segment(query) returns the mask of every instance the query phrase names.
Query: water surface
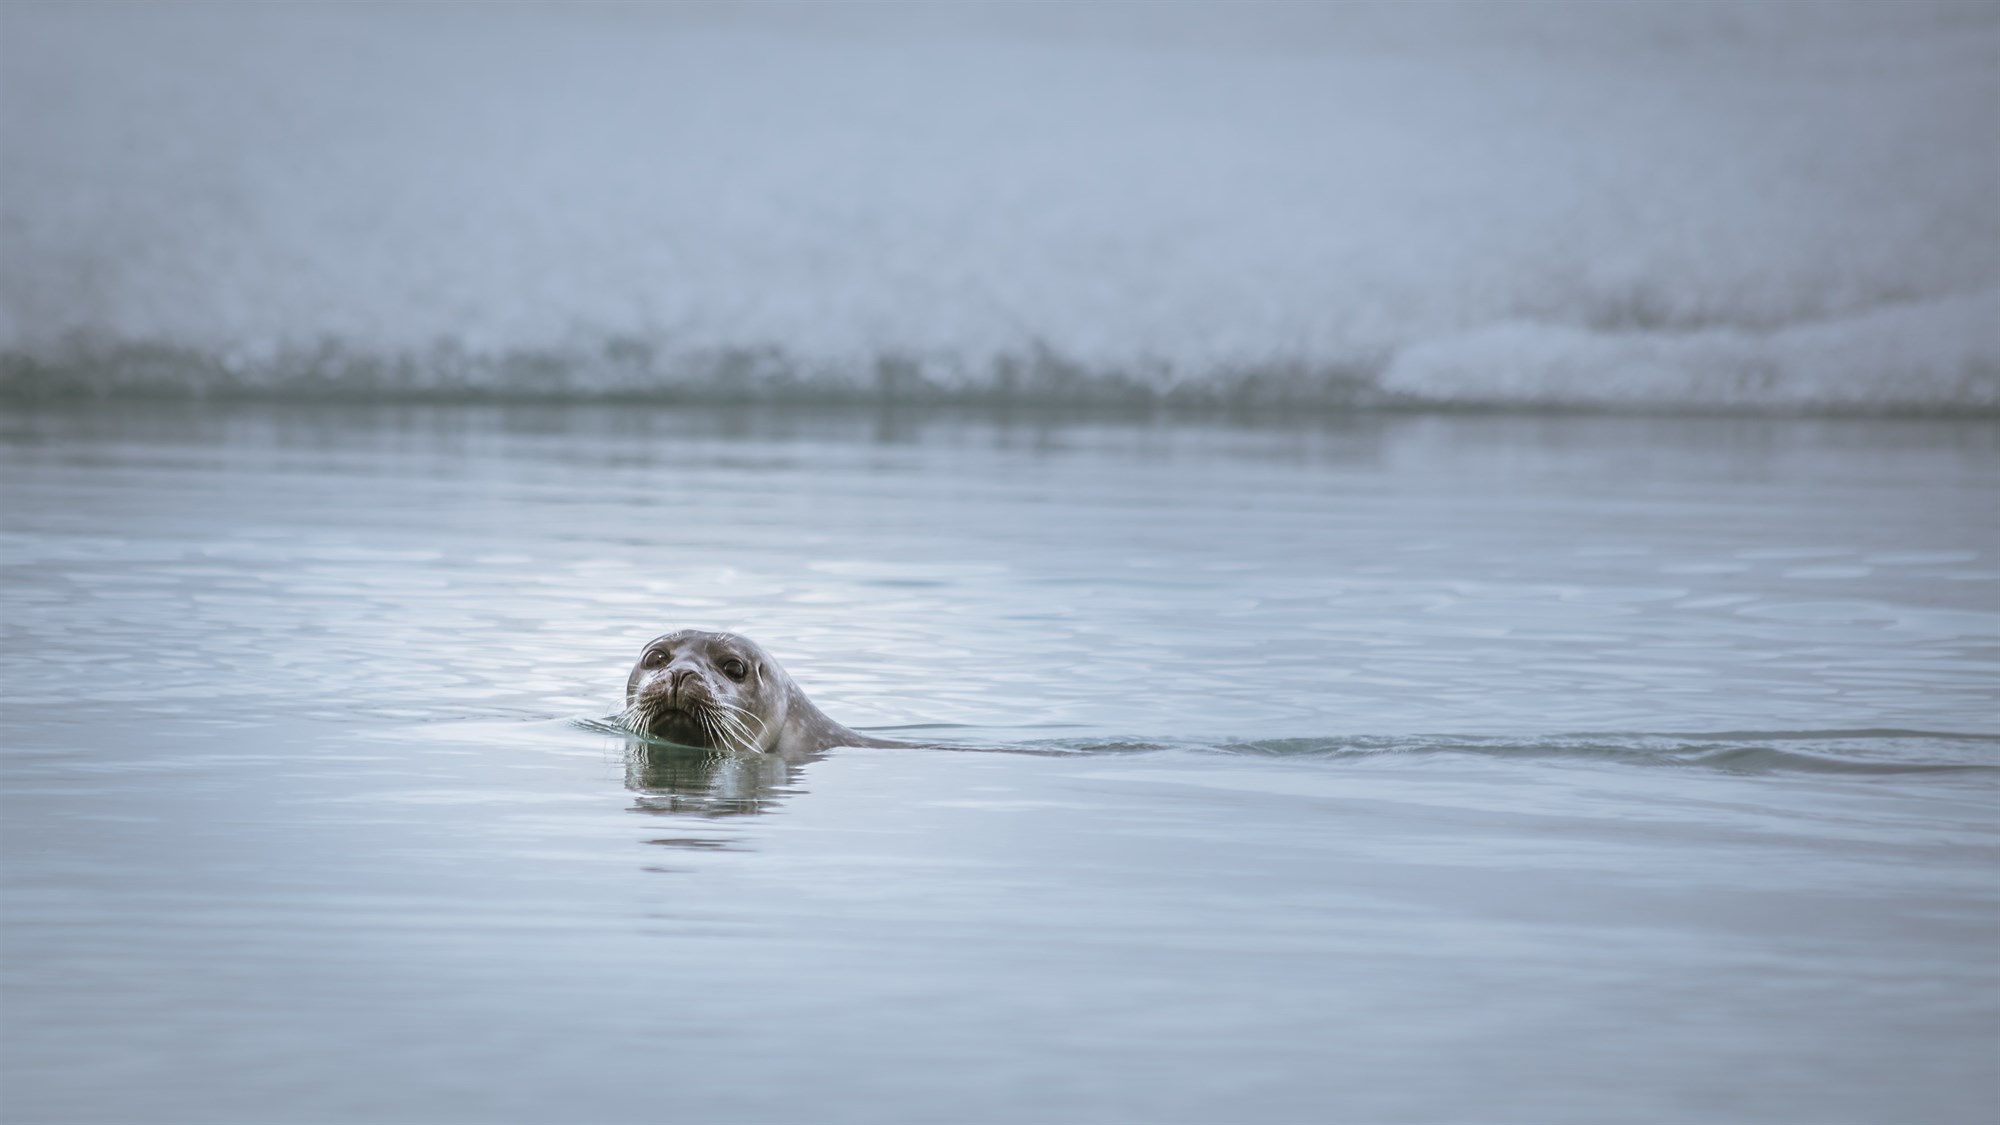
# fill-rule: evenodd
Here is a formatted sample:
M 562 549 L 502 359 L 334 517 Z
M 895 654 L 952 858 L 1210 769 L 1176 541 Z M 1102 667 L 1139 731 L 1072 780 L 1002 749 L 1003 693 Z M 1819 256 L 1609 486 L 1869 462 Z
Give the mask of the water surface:
M 2000 529 L 1991 513 L 2000 449 L 1989 423 L 1383 416 L 1289 424 L 861 412 L 127 407 L 9 412 L 0 422 L 1 1096 L 10 1119 L 64 1121 L 554 1120 L 1985 1121 L 1998 1109 L 2000 812 Z M 845 750 L 790 764 L 636 749 L 601 727 L 644 640 L 675 626 L 739 629 L 766 644 L 835 719 L 992 752 Z

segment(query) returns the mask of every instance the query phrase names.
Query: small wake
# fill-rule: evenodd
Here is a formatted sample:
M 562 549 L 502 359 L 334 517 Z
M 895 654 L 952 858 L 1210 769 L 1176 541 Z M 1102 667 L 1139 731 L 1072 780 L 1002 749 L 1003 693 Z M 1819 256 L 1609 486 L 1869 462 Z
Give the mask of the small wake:
M 1300 738 L 1221 743 L 1208 748 L 1218 752 L 1277 757 L 1341 760 L 1467 756 L 1480 758 L 1629 764 L 1637 766 L 1705 769 L 1738 774 L 1795 773 L 1877 775 L 1932 773 L 2000 773 L 2000 735 L 1882 729 L 1661 734 L 1583 733 L 1524 738 L 1469 736 L 1367 736 L 1336 738 Z
M 1708 770 L 1736 774 L 1811 774 L 1890 775 L 1951 773 L 1985 775 L 2000 774 L 2000 734 L 1874 728 L 1683 733 L 1584 733 L 1521 737 L 1448 735 L 1367 735 L 1244 740 L 1097 738 L 1014 740 L 983 737 L 976 727 L 953 726 L 883 729 L 867 733 L 924 743 L 924 733 L 950 733 L 929 749 L 1083 757 L 1140 754 L 1172 750 L 1259 757 L 1335 761 L 1419 761 L 1461 757 L 1565 763 L 1599 763 Z M 615 716 L 571 719 L 571 726 L 595 733 L 656 742 L 623 726 Z

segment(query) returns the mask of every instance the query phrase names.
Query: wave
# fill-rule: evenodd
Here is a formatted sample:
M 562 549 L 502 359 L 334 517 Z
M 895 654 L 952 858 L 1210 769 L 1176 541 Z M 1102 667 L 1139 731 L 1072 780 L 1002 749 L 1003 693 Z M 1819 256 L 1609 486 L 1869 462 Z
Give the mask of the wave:
M 2000 735 L 1894 730 L 1830 730 L 1668 735 L 1581 734 L 1524 739 L 1493 737 L 1381 737 L 1285 739 L 1223 744 L 1212 748 L 1227 753 L 1338 760 L 1454 756 L 1570 762 L 1603 762 L 1652 767 L 1692 768 L 1740 774 L 1799 773 L 1869 775 L 1950 773 L 2000 775 Z
M 2000 775 L 2000 734 L 1889 729 L 1787 730 L 1673 734 L 1584 733 L 1527 737 L 1418 735 L 1302 737 L 1240 741 L 1188 739 L 1096 738 L 988 742 L 977 729 L 947 723 L 868 730 L 874 736 L 909 740 L 920 747 L 928 737 L 941 739 L 936 749 L 1071 756 L 1130 755 L 1172 750 L 1247 756 L 1337 761 L 1438 759 L 1457 756 L 1504 760 L 1607 763 L 1647 767 L 1689 768 L 1736 774 L 1796 773 L 1862 775 L 1950 774 Z M 609 717 L 568 719 L 572 726 L 598 733 L 643 740 Z
M 938 6 L 519 5 L 479 14 L 441 6 L 208 4 L 9 6 L 0 66 L 0 396 L 16 400 L 139 397 L 317 400 L 1000 403 L 1217 407 L 2000 413 L 2000 167 L 1991 158 L 1989 107 L 2000 101 L 2000 9 L 1977 4 L 1296 5 L 1063 5 L 1063 16 L 971 2 Z

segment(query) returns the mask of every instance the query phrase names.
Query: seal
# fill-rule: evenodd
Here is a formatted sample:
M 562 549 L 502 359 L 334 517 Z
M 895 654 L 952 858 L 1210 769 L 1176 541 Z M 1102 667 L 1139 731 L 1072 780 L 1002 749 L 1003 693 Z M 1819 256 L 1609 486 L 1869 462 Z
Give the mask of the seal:
M 647 644 L 628 678 L 621 722 L 629 729 L 686 746 L 745 753 L 792 755 L 816 753 L 837 746 L 906 747 L 912 744 L 866 737 L 842 726 L 821 712 L 776 661 L 757 644 L 736 634 L 685 630 L 660 636 Z

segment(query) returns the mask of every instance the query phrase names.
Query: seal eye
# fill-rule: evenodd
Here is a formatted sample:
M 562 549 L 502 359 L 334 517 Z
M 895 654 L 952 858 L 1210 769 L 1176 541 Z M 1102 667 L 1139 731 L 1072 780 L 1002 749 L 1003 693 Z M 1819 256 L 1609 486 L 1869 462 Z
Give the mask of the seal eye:
M 668 654 L 663 650 L 656 649 L 647 651 L 642 659 L 642 665 L 647 668 L 658 668 L 667 662 Z
M 720 667 L 723 672 L 733 680 L 742 680 L 747 674 L 748 668 L 742 661 L 732 658 L 721 663 Z

